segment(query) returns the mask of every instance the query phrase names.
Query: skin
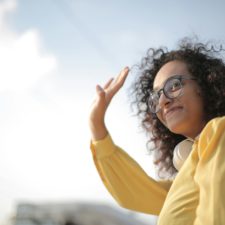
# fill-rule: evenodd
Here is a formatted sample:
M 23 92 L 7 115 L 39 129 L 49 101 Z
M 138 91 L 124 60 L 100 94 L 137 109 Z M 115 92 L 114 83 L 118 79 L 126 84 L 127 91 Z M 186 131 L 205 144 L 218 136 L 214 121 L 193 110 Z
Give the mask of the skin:
M 115 79 L 111 79 L 102 87 L 99 85 L 96 86 L 96 96 L 91 107 L 89 119 L 89 125 L 91 133 L 92 140 L 95 141 L 103 139 L 107 136 L 108 132 L 105 123 L 105 115 L 108 107 L 111 101 L 114 96 L 120 89 L 123 85 L 129 72 L 129 68 L 125 67 Z
M 203 101 L 201 95 L 201 90 L 195 80 L 184 80 L 183 94 L 177 98 L 173 99 L 169 99 L 163 94 L 160 96 L 159 103 L 161 110 L 156 114 L 159 119 L 171 132 L 185 136 L 193 139 L 198 136 L 204 127 L 206 123 L 204 119 L 204 112 Z M 153 86 L 154 89 L 159 89 L 163 87 L 163 85 L 167 79 L 175 75 L 191 75 L 185 63 L 180 61 L 171 61 L 162 66 L 158 72 L 155 78 Z
M 203 102 L 201 96 L 201 90 L 195 80 L 184 80 L 183 94 L 178 98 L 172 100 L 167 98 L 162 94 L 159 101 L 161 109 L 156 115 L 159 119 L 171 132 L 185 136 L 193 139 L 199 135 L 206 123 L 204 120 L 204 111 Z M 114 80 L 112 77 L 103 87 L 99 85 L 96 86 L 96 96 L 90 109 L 89 124 L 92 140 L 95 141 L 104 139 L 108 133 L 105 123 L 105 115 L 112 99 L 122 87 L 129 73 L 129 68 L 125 67 Z M 186 64 L 180 61 L 171 61 L 164 65 L 158 72 L 155 78 L 153 88 L 156 89 L 160 89 L 168 78 L 175 75 L 191 75 L 188 70 Z

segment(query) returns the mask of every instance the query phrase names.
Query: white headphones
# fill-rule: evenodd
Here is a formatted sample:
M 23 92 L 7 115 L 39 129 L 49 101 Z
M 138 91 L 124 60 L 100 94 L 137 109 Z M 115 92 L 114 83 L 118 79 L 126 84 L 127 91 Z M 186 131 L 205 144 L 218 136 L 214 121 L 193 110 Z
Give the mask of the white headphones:
M 189 139 L 185 139 L 176 145 L 174 149 L 173 160 L 173 164 L 175 168 L 179 171 L 187 158 L 191 151 L 192 150 L 193 140 Z

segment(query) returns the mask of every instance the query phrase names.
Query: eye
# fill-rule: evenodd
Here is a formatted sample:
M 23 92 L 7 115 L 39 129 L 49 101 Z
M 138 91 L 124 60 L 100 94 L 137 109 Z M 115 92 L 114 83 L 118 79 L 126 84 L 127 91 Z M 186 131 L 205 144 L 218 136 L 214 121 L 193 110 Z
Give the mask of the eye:
M 180 90 L 181 86 L 181 84 L 179 80 L 177 79 L 173 79 L 169 81 L 168 81 L 165 86 L 165 91 L 167 92 L 171 92 L 169 93 L 173 92 L 177 92 L 175 91 Z

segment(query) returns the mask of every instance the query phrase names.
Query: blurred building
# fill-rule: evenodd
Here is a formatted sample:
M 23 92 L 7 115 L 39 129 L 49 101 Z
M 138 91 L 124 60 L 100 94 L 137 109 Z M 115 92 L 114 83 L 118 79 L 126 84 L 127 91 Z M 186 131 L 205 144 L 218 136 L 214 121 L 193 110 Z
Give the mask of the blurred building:
M 14 219 L 13 225 L 138 225 L 150 225 L 150 223 L 146 223 L 135 216 L 135 213 L 128 211 L 118 210 L 111 206 L 105 204 L 89 203 L 79 203 L 57 204 L 53 203 L 49 204 L 27 204 L 18 204 L 16 215 Z

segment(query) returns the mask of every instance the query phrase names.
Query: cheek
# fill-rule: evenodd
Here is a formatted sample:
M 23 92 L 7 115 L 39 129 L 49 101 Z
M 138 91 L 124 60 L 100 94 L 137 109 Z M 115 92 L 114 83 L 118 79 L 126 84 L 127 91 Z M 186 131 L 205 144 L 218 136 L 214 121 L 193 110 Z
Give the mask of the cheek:
M 191 104 L 190 102 L 189 107 L 189 109 L 191 116 L 198 118 L 197 117 L 200 119 L 203 119 L 204 112 L 204 108 L 203 103 L 200 99 L 199 101 L 196 101 L 195 104 Z
M 161 110 L 156 114 L 157 118 L 161 121 L 160 122 L 166 126 L 165 120 L 163 118 Z
M 185 99 L 186 106 L 187 110 L 193 112 L 198 113 L 202 113 L 204 110 L 203 102 L 202 98 L 197 92 L 197 91 L 193 94 L 194 93 L 190 93 L 190 94 L 186 96 L 190 96 L 189 97 Z

